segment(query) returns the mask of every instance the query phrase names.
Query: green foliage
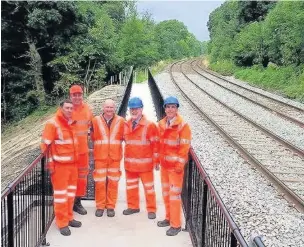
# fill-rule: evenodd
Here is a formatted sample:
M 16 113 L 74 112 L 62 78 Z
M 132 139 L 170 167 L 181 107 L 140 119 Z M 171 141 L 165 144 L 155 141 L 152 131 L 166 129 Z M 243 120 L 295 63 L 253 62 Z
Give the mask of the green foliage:
M 167 21 L 163 21 L 155 26 L 155 38 L 158 44 L 158 53 L 161 59 L 180 59 L 184 57 L 197 56 L 201 55 L 201 50 L 202 46 L 200 42 L 195 38 L 193 34 L 189 33 L 186 27 L 183 23 L 176 20 L 169 20 Z
M 264 88 L 280 92 L 288 97 L 303 100 L 303 75 L 304 53 L 304 3 L 300 1 L 279 1 L 275 2 L 267 1 L 228 1 L 218 8 L 210 14 L 208 25 L 211 39 L 208 44 L 208 54 L 210 58 L 210 68 L 226 75 L 234 75 Z
M 16 2 L 1 1 L 2 13 L 2 35 L 1 40 L 3 45 L 1 61 L 3 73 L 1 73 L 1 81 L 4 82 L 2 89 L 2 122 L 21 119 L 30 113 L 40 105 L 44 103 L 44 98 L 47 98 L 54 86 L 54 83 L 59 76 L 59 69 L 49 66 L 49 62 L 55 58 L 59 54 L 64 53 L 64 47 L 72 36 L 86 32 L 86 27 L 81 17 L 77 12 L 74 3 L 68 2 L 30 2 L 14 1 Z
M 86 94 L 102 86 L 104 81 L 108 81 L 110 77 L 131 66 L 140 69 L 146 68 L 164 59 L 176 59 L 201 55 L 201 51 L 206 51 L 206 45 L 198 41 L 187 29 L 184 24 L 175 20 L 162 22 L 156 25 L 149 12 L 142 15 L 138 14 L 135 2 L 131 1 L 42 1 L 2 1 L 2 29 L 2 69 L 1 73 L 2 89 L 1 95 L 2 101 L 2 123 L 23 118 L 39 107 L 46 104 L 51 105 L 58 103 L 58 99 L 68 94 L 69 86 L 75 83 L 82 84 Z
M 304 102 L 304 73 L 299 74 L 299 72 L 293 66 L 281 67 L 271 67 L 265 68 L 257 66 L 252 67 L 254 68 L 248 69 L 242 69 L 238 70 L 235 74 L 236 78 L 238 78 L 249 82 L 252 84 L 268 90 L 276 92 L 280 92 L 284 95 L 288 97 L 288 98 L 297 99 Z
M 235 37 L 234 52 L 234 60 L 237 65 L 244 66 L 251 66 L 255 64 L 264 64 L 266 48 L 265 42 L 265 38 L 263 36 L 263 26 L 258 22 L 254 22 L 244 27 Z
M 281 65 L 288 65 L 292 64 L 299 65 L 304 63 L 304 30 L 303 26 L 304 20 L 304 2 L 288 2 L 282 1 L 277 4 L 275 8 L 271 11 L 263 23 L 265 31 L 265 40 L 268 47 L 267 54 L 271 62 Z
M 210 33 L 211 42 L 209 43 L 208 50 L 211 57 L 211 62 L 214 62 L 218 60 L 225 59 L 231 59 L 233 56 L 233 49 L 232 49 L 234 42 L 234 38 L 239 30 L 240 26 L 238 18 L 240 10 L 238 1 L 227 1 L 220 7 L 215 10 L 210 14 L 208 24 L 208 29 Z
M 119 43 L 119 46 L 122 51 L 122 56 L 124 57 L 125 65 L 129 66 L 133 66 L 136 68 L 141 68 L 149 66 L 155 62 L 157 58 L 157 47 L 154 41 L 153 32 L 153 24 L 152 20 L 146 19 L 147 20 L 134 18 L 132 18 L 126 21 L 122 27 Z
M 209 65 L 209 68 L 220 73 L 221 74 L 227 76 L 233 75 L 234 73 L 237 69 L 237 67 L 232 61 L 228 60 L 220 60 L 222 61 L 218 61 Z

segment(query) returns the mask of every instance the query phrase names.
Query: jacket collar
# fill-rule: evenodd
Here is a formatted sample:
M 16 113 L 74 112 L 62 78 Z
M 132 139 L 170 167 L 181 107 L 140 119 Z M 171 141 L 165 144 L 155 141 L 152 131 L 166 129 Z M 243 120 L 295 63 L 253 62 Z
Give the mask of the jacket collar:
M 75 120 L 74 122 L 71 118 L 71 120 L 67 120 L 64 116 L 62 111 L 61 108 L 59 108 L 56 113 L 56 118 L 62 123 L 66 125 L 70 125 L 75 123 Z
M 177 114 L 174 119 L 174 121 L 170 123 L 170 126 L 179 125 L 183 120 L 181 116 L 177 113 Z M 168 120 L 168 118 L 166 117 L 162 120 L 164 120 L 163 122 L 166 126 L 166 124 Z

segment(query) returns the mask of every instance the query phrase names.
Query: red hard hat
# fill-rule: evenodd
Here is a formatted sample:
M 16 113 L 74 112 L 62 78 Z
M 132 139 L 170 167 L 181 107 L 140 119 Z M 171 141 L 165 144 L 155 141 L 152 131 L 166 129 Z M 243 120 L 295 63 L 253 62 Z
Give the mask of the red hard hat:
M 81 86 L 77 85 L 73 85 L 70 89 L 70 94 L 77 93 L 83 93 L 83 90 Z

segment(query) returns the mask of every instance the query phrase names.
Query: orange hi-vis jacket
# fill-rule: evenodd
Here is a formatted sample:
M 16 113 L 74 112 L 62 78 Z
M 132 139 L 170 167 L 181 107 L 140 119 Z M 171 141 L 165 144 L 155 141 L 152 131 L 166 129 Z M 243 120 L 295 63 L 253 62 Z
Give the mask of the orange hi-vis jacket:
M 155 165 L 159 163 L 158 157 L 159 141 L 159 136 L 157 126 L 151 121 L 147 120 L 145 116 L 142 116 L 141 120 L 137 124 L 133 131 L 132 128 L 132 121 L 131 119 L 126 122 L 124 131 L 125 149 L 124 162 L 126 170 L 132 172 L 147 172 L 152 170 Z
M 53 164 L 53 162 L 65 164 L 74 164 L 78 159 L 78 141 L 75 134 L 75 123 L 72 121 L 68 122 L 68 121 L 63 115 L 61 109 L 58 109 L 54 117 L 47 121 L 44 131 L 43 130 L 41 145 L 40 145 L 42 152 L 45 152 L 48 146 L 50 145 L 49 155 L 48 157 L 49 167 L 51 168 L 50 164 Z
M 124 119 L 118 115 L 114 115 L 110 128 L 110 130 L 103 116 L 97 116 L 93 118 L 92 122 L 93 128 L 93 132 L 91 136 L 94 142 L 94 160 L 106 160 L 110 158 L 114 161 L 120 161 L 122 158 L 122 145 L 124 130 Z
M 76 135 L 78 139 L 79 143 L 79 154 L 88 153 L 89 149 L 88 148 L 88 134 L 91 122 L 93 115 L 91 110 L 88 104 L 84 103 L 81 104 L 83 105 L 77 106 L 74 105 L 74 108 L 72 118 L 75 122 L 76 120 Z
M 165 168 L 170 169 L 174 169 L 178 165 L 183 168 L 188 159 L 188 153 L 190 148 L 191 136 L 191 131 L 189 126 L 182 118 L 178 113 L 173 122 L 168 127 L 167 121 L 167 117 L 166 117 L 159 121 L 160 145 L 160 159 L 161 165 Z

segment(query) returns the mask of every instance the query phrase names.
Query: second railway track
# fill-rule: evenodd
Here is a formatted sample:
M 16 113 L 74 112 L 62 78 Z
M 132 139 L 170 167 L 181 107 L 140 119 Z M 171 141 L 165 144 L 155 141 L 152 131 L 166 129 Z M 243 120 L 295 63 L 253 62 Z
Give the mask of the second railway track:
M 171 79 L 196 110 L 210 123 L 217 128 L 220 133 L 227 138 L 230 143 L 237 148 L 240 154 L 250 163 L 262 172 L 269 179 L 270 183 L 274 185 L 281 191 L 281 195 L 290 202 L 290 204 L 296 208 L 301 212 L 304 212 L 304 154 L 302 150 L 283 140 L 267 133 L 262 126 L 258 126 L 250 121 L 250 120 L 239 115 L 224 104 L 221 104 L 201 89 L 192 81 L 188 77 L 182 70 L 180 62 L 172 65 L 170 69 Z M 191 96 L 195 91 L 196 93 L 200 92 L 200 100 L 194 100 Z M 183 74 L 184 78 L 183 80 L 177 78 L 176 72 Z
M 304 128 L 304 109 L 286 103 L 253 90 L 247 87 L 238 84 L 221 77 L 218 75 L 202 67 L 198 62 L 198 60 L 193 60 L 191 63 L 191 67 L 196 73 L 219 86 L 235 94 L 268 110 L 294 123 L 303 128 Z

